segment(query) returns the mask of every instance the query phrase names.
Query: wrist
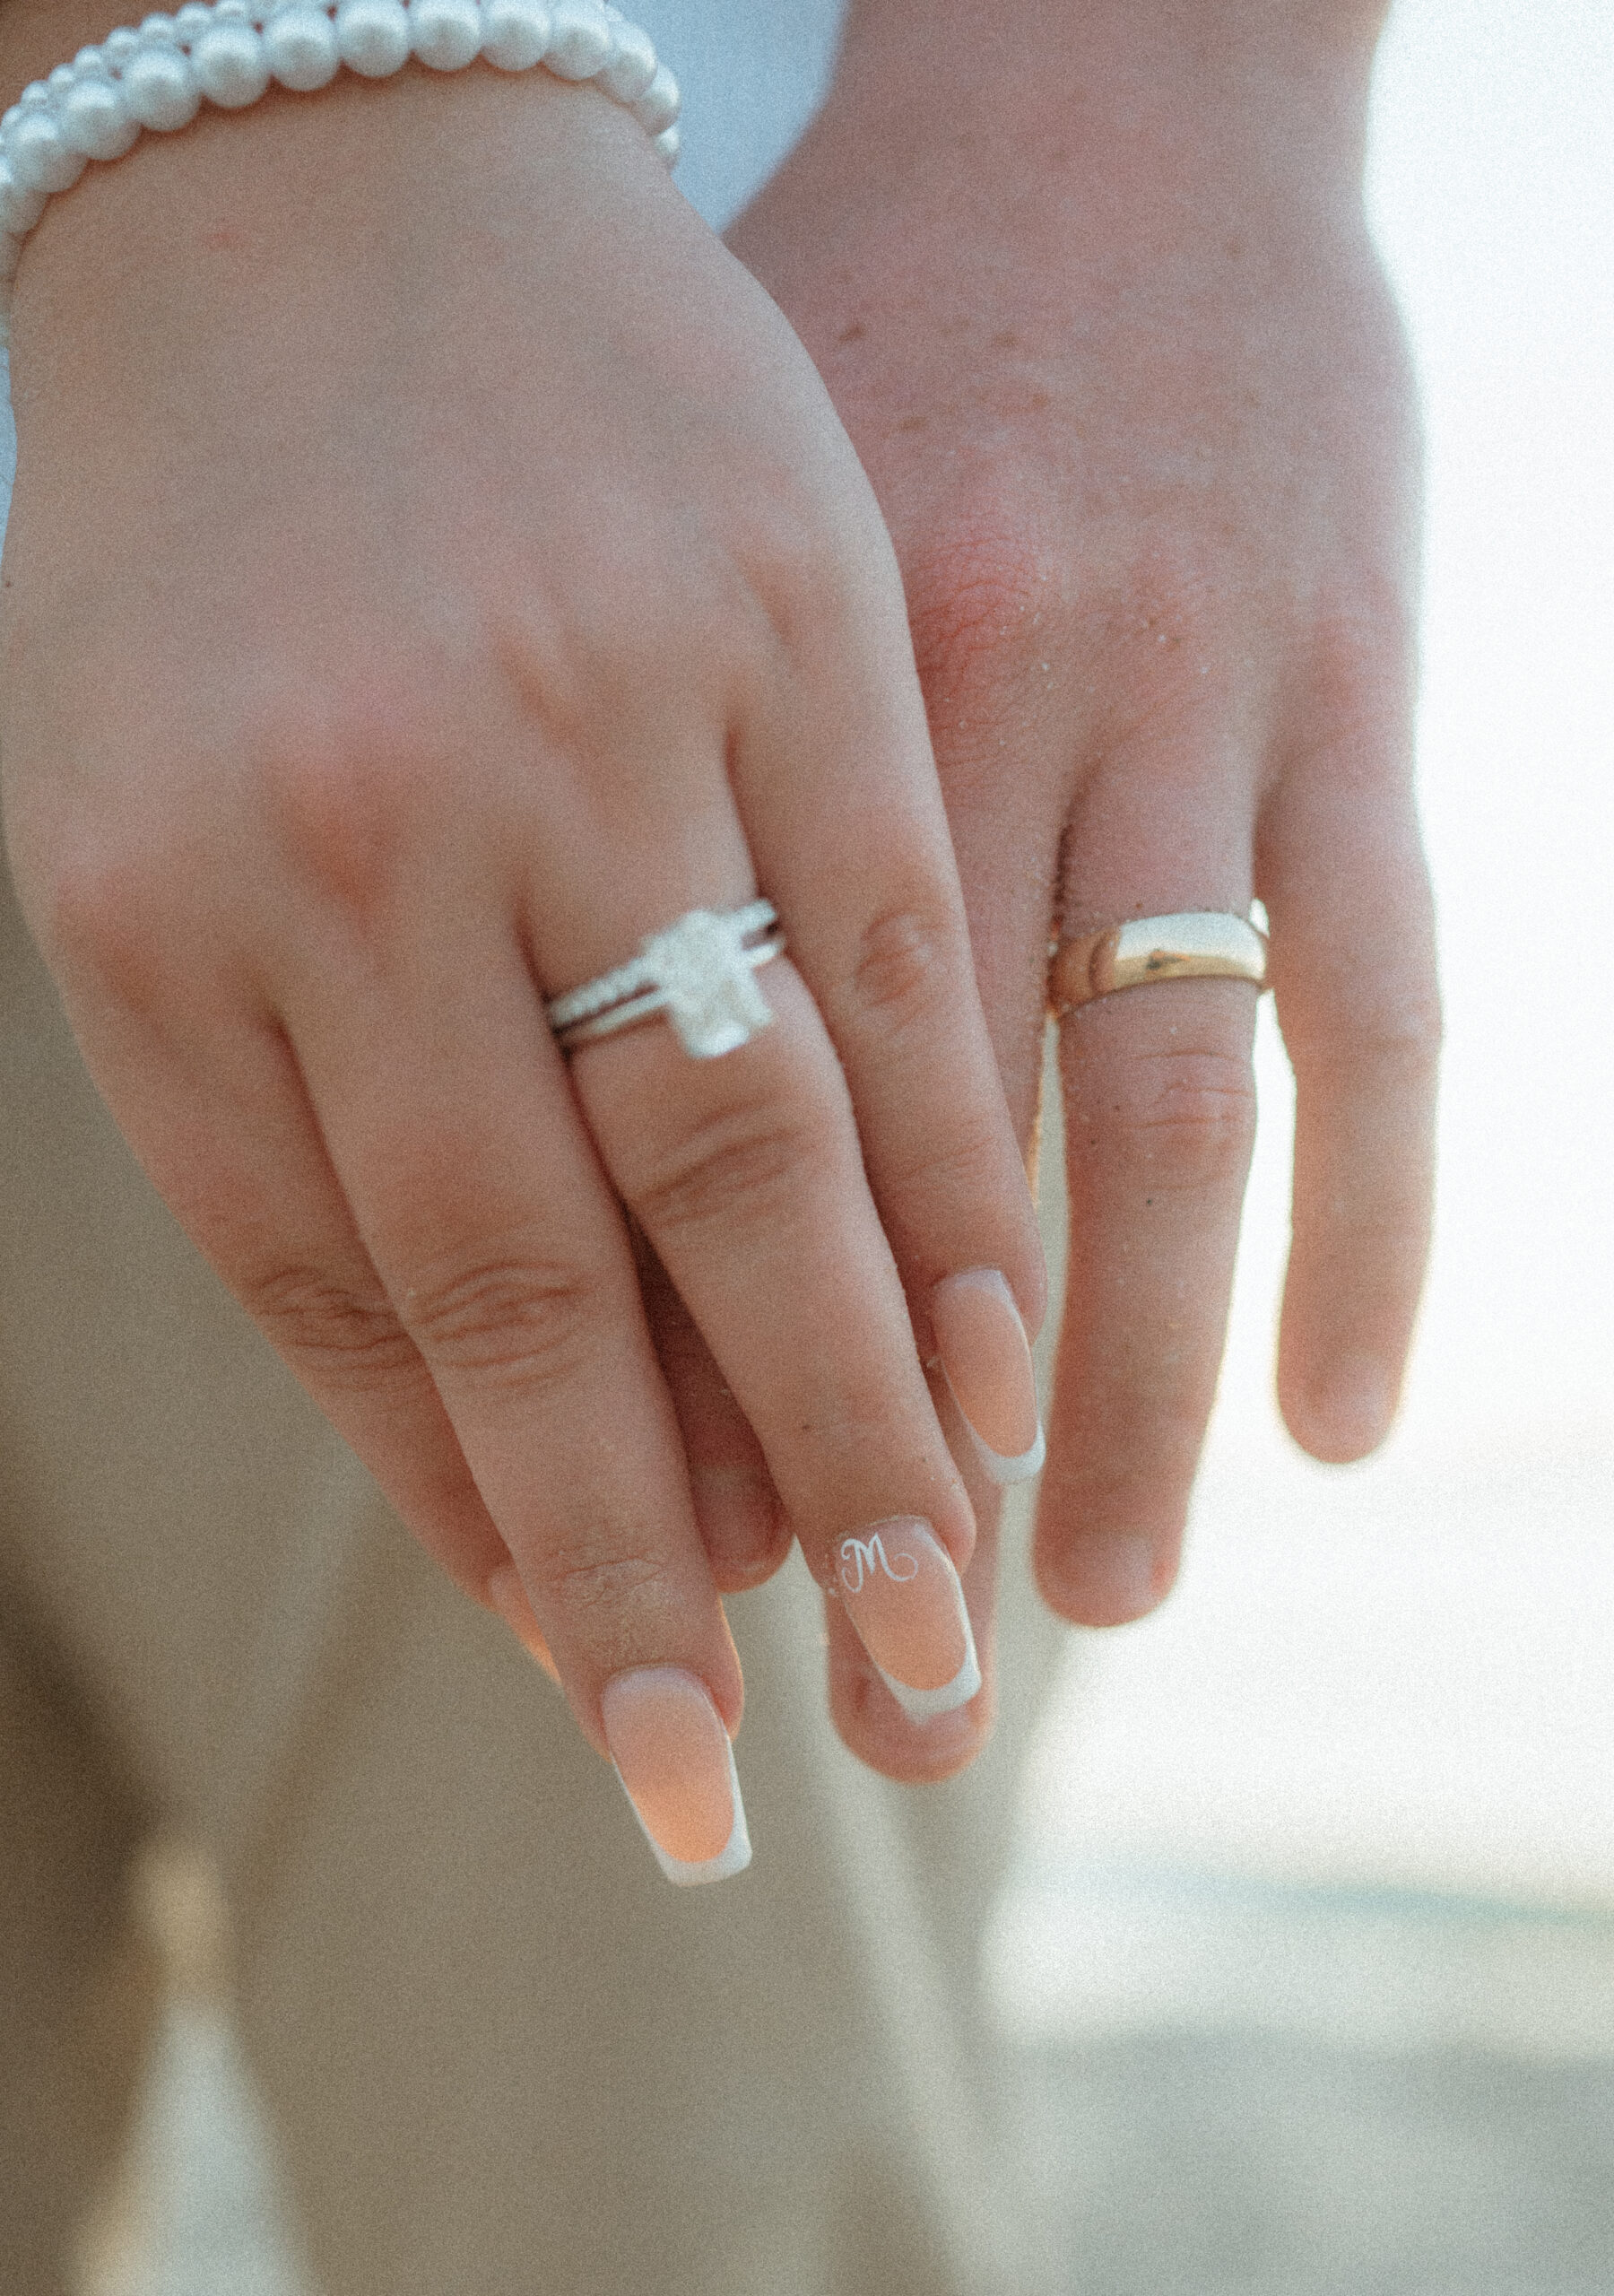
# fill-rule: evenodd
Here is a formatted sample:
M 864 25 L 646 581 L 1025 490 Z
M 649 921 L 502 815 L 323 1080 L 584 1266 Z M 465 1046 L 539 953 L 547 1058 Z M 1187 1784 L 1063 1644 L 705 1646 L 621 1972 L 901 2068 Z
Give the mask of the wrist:
M 586 1 L 556 12 L 517 4 L 499 15 L 457 4 L 412 7 L 253 9 L 233 0 L 235 22 L 203 4 L 112 33 L 103 21 L 74 26 L 108 35 L 38 85 L 1 121 L 6 229 L 28 240 L 26 306 L 49 307 L 59 328 L 88 314 L 98 333 L 116 336 L 122 318 L 172 321 L 195 274 L 222 315 L 237 291 L 271 300 L 281 276 L 299 282 L 328 265 L 420 274 L 505 228 L 516 237 L 555 211 L 556 177 L 633 176 L 656 109 L 676 108 L 676 89 L 641 33 Z M 205 335 L 212 314 L 205 305 L 175 338 L 184 344 Z M 53 34 L 70 30 L 62 9 L 49 15 Z M 8 279 L 23 243 L 9 239 Z M 597 91 L 568 86 L 599 75 Z
M 936 146 L 966 147 L 976 170 L 1056 178 L 1092 159 L 1105 178 L 1150 180 L 1203 187 L 1208 178 L 1234 175 L 1247 187 L 1268 180 L 1282 198 L 1359 194 L 1369 74 L 1388 0 L 1025 0 L 1008 31 L 997 0 L 855 0 L 828 114 L 884 152 L 895 170 Z M 925 57 L 923 81 L 913 68 L 917 53 Z

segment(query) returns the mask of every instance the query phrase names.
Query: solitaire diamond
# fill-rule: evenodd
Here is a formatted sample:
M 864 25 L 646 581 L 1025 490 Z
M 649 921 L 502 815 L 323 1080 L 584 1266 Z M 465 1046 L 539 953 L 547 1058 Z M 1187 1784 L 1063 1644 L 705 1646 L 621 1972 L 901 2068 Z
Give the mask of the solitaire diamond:
M 666 996 L 668 1015 L 686 1052 L 695 1058 L 716 1058 L 740 1047 L 771 1022 L 773 1014 L 756 978 L 753 957 L 743 947 L 749 923 L 745 911 L 728 915 L 696 909 L 644 942 L 641 952 L 645 970 Z

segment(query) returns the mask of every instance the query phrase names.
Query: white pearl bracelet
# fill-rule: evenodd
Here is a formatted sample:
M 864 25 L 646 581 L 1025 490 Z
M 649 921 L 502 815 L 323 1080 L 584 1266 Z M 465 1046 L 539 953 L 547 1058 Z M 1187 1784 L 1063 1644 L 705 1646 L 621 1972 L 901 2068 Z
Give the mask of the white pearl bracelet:
M 371 79 L 395 74 L 412 57 L 438 71 L 459 71 L 480 57 L 507 73 L 542 66 L 562 81 L 592 82 L 635 116 L 670 167 L 678 157 L 680 96 L 674 76 L 658 61 L 648 34 L 604 0 L 188 0 L 174 15 L 150 14 L 137 29 L 122 26 L 29 87 L 0 119 L 0 318 L 22 248 L 51 195 L 74 186 L 91 160 L 110 161 L 127 152 L 143 128 L 171 133 L 192 121 L 204 99 L 227 110 L 252 105 L 274 83 L 299 92 L 322 89 L 343 65 Z

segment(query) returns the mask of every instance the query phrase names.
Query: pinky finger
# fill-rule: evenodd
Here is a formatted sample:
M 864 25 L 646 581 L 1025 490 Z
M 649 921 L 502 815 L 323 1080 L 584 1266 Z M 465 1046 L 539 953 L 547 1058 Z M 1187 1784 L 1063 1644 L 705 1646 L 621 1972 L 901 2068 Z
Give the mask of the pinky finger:
M 1261 881 L 1271 926 L 1273 978 L 1280 1022 L 1297 1082 L 1292 1243 L 1284 1296 L 1279 1361 L 1279 1398 L 1291 1434 L 1314 1457 L 1334 1463 L 1360 1458 L 1384 1439 L 1397 1406 L 1430 1244 L 1440 1017 L 1432 898 L 1410 789 L 1369 771 L 1302 777 L 1280 792 L 1263 827 Z
M 179 1221 L 336 1430 L 369 1467 L 403 1521 L 464 1594 L 499 1609 L 490 1581 L 511 1559 L 477 1489 L 428 1369 L 396 1318 L 335 1179 L 293 1055 L 272 1023 L 235 1016 L 209 1033 L 205 1048 L 102 1014 L 80 1034 L 97 1082 L 148 1174 Z

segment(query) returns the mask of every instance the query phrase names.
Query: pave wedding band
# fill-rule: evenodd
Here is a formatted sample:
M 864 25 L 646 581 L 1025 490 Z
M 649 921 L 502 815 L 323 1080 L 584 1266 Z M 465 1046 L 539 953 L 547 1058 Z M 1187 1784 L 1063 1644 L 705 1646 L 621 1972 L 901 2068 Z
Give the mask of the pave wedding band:
M 1074 937 L 1055 945 L 1048 974 L 1048 1006 L 1055 1019 L 1100 996 L 1153 981 L 1193 978 L 1235 978 L 1251 982 L 1260 991 L 1267 986 L 1267 938 L 1243 917 L 1218 912 L 1190 912 L 1131 920 L 1098 934 Z
M 729 913 L 694 909 L 642 941 L 638 955 L 614 970 L 546 1001 L 545 1016 L 563 1051 L 665 1014 L 690 1057 L 716 1058 L 747 1043 L 769 1023 L 774 1014 L 754 978 L 755 970 L 783 952 L 786 943 L 772 903 L 761 898 Z

